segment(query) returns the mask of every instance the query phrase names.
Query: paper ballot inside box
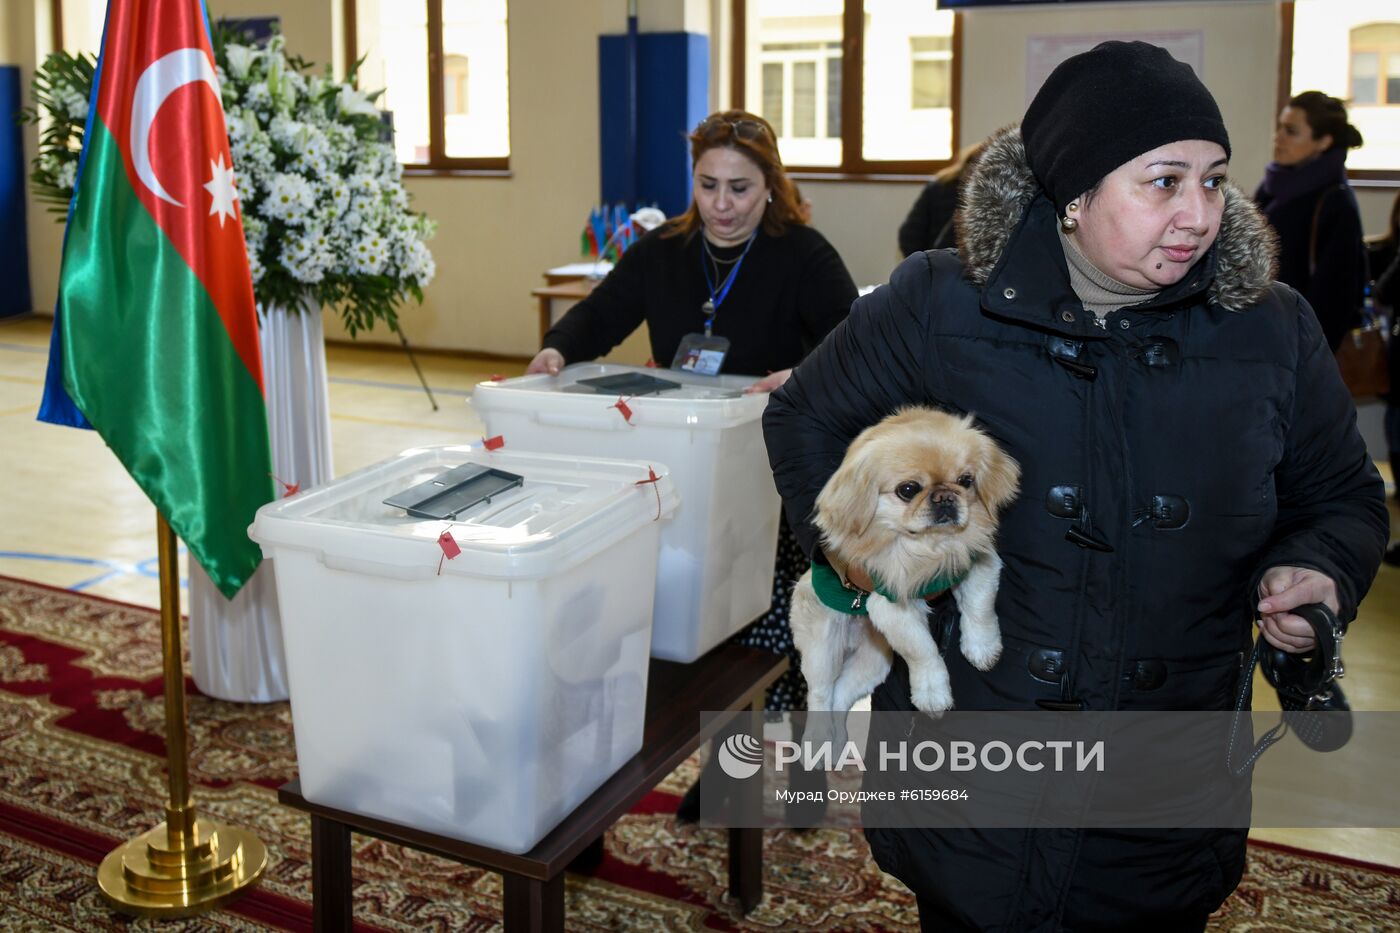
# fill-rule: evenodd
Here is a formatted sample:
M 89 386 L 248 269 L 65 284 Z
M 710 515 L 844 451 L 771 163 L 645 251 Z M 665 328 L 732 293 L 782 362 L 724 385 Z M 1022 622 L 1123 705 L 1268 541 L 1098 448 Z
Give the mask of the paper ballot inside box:
M 523 485 L 525 477 L 497 469 L 468 463 L 447 470 L 430 480 L 413 486 L 384 500 L 384 504 L 403 509 L 411 516 L 430 519 L 449 520 L 477 504 L 487 502 L 501 493 Z

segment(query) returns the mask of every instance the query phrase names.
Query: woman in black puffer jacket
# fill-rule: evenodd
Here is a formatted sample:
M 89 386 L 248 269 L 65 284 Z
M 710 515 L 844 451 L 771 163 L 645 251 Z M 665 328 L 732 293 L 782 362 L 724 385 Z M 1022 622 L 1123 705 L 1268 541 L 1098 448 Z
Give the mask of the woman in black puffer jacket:
M 1144 43 L 1109 42 L 1064 63 L 1049 78 L 1021 124 L 994 135 L 964 190 L 957 253 L 918 253 L 901 264 L 888 285 L 857 301 L 850 315 L 772 397 L 764 419 L 770 458 L 790 521 L 811 558 L 824 561 L 810 517 L 815 498 L 855 434 L 907 403 L 970 413 L 1023 467 L 1020 497 L 1003 512 L 997 542 L 1004 564 L 996 603 L 1005 649 L 993 670 L 975 670 L 948 641 L 956 638 L 956 605 L 946 597 L 933 610 L 958 709 L 1217 710 L 1232 708 L 1257 611 L 1263 638 L 1288 651 L 1314 645 L 1311 628 L 1289 609 L 1323 601 L 1349 621 L 1377 571 L 1389 531 L 1382 484 L 1356 429 L 1353 406 L 1306 299 L 1273 279 L 1274 236 L 1248 198 L 1224 180 L 1230 143 L 1213 98 L 1188 67 Z M 938 829 L 867 829 L 875 860 L 915 891 L 926 930 L 1199 930 L 1235 886 L 1244 866 L 1246 830 Z M 899 660 L 871 699 L 874 710 L 912 710 L 907 665 Z M 860 568 L 848 568 L 852 584 L 867 584 Z

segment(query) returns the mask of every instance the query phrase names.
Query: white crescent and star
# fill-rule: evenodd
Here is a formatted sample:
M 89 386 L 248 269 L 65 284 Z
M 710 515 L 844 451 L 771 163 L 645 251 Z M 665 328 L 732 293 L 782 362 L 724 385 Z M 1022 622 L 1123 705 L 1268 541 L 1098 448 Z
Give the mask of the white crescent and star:
M 185 206 L 168 193 L 156 175 L 150 160 L 149 141 L 151 126 L 164 102 L 172 93 L 188 84 L 203 82 L 209 85 L 222 112 L 220 93 L 216 74 L 206 54 L 200 49 L 191 47 L 170 52 L 155 61 L 144 70 L 137 82 L 133 95 L 130 137 L 130 149 L 135 170 L 139 180 L 155 196 L 177 207 Z M 234 216 L 237 196 L 232 167 L 224 165 L 221 153 L 217 162 L 211 160 L 211 180 L 204 185 L 212 197 L 210 215 L 218 215 L 221 228 L 227 216 Z

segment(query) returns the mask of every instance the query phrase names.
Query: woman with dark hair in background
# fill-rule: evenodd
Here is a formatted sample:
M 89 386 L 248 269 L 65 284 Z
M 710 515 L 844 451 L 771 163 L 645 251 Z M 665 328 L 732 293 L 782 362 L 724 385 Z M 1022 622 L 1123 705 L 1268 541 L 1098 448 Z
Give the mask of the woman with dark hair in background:
M 947 248 L 957 246 L 953 220 L 957 207 L 962 178 L 981 153 L 985 142 L 961 149 L 950 164 L 935 174 L 933 179 L 927 183 L 899 229 L 898 240 L 901 255 L 906 257 L 921 250 Z
M 1273 160 L 1268 167 L 1254 198 L 1280 237 L 1278 279 L 1301 292 L 1316 313 L 1330 348 L 1335 352 L 1345 334 L 1358 324 L 1367 277 L 1361 218 L 1354 194 L 1347 181 L 1345 166 L 1347 150 L 1363 145 L 1360 132 L 1348 122 L 1345 102 L 1318 91 L 1307 91 L 1293 97 L 1280 113 L 1274 136 Z

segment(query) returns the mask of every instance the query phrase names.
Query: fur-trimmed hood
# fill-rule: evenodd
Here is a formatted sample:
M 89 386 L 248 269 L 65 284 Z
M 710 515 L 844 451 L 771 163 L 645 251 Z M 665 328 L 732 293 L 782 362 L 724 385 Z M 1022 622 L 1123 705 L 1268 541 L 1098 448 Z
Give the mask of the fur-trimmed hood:
M 1029 205 L 1044 192 L 1029 167 L 1018 124 L 992 134 L 970 177 L 963 184 L 956 221 L 959 249 L 967 279 L 980 287 L 986 284 Z M 1230 311 L 1242 311 L 1261 301 L 1274 278 L 1278 251 L 1277 238 L 1264 216 L 1238 187 L 1227 183 L 1221 229 L 1212 250 L 1216 270 L 1209 288 L 1209 300 Z

